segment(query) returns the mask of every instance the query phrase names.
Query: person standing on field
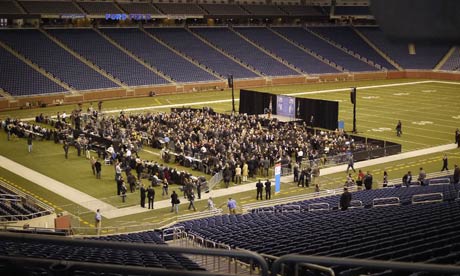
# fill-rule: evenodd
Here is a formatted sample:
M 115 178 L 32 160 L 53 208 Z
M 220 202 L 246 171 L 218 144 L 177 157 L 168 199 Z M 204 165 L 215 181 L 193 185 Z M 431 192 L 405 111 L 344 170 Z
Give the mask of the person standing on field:
M 399 138 L 402 134 L 402 122 L 399 120 L 396 127 L 396 133 Z
M 447 170 L 448 171 L 449 171 L 448 166 L 448 159 L 447 154 L 444 154 L 442 161 L 443 159 L 443 166 L 441 171 Z
M 31 153 L 32 151 L 33 142 L 33 138 L 32 133 L 29 133 L 27 140 L 28 148 L 28 152 Z
M 101 229 L 102 220 L 102 216 L 100 212 L 100 209 L 97 209 L 95 216 L 95 227 L 97 231 L 97 235 L 100 235 Z

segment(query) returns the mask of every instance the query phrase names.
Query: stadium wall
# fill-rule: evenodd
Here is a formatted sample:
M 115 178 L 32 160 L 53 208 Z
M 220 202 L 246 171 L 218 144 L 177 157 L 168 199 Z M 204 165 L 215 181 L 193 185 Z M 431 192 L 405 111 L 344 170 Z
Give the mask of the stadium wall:
M 223 81 L 197 83 L 193 83 L 153 86 L 131 87 L 126 89 L 122 88 L 90 91 L 86 91 L 75 94 L 57 94 L 10 98 L 5 97 L 0 99 L 0 110 L 17 109 L 31 107 L 37 107 L 50 105 L 67 104 L 102 100 L 150 96 L 152 91 L 157 95 L 164 95 L 178 93 L 187 93 L 201 91 L 216 91 L 228 89 L 227 81 Z M 412 79 L 434 79 L 450 81 L 460 81 L 460 73 L 456 72 L 440 71 L 414 70 L 408 70 L 404 71 L 372 72 L 327 74 L 321 75 L 295 76 L 268 78 L 240 79 L 234 81 L 234 88 L 239 89 L 278 85 L 309 84 L 329 82 L 340 82 L 370 80 L 397 79 L 409 78 Z

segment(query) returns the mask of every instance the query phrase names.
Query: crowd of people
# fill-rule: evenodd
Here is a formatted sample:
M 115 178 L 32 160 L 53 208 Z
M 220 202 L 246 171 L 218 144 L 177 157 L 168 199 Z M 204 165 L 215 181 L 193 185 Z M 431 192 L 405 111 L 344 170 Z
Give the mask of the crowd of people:
M 114 165 L 117 193 L 124 200 L 128 191 L 140 190 L 140 205 L 145 208 L 145 198 L 149 201 L 148 207 L 153 208 L 152 186 L 162 186 L 162 196 L 169 196 L 168 188 L 169 184 L 180 184 L 185 197 L 189 202 L 189 209 L 195 209 L 194 203 L 195 197 L 201 198 L 201 192 L 206 186 L 206 178 L 196 177 L 184 171 L 179 171 L 168 163 L 173 162 L 199 169 L 206 173 L 222 172 L 225 187 L 229 187 L 230 181 L 239 184 L 257 176 L 269 177 L 271 169 L 277 161 L 293 172 L 294 180 L 300 187 L 315 185 L 314 177 L 319 176 L 319 160 L 323 165 L 331 157 L 339 154 L 346 156 L 348 164 L 347 174 L 350 168 L 355 173 L 353 152 L 366 148 L 366 144 L 357 142 L 344 131 L 312 131 L 305 123 L 291 122 L 281 122 L 276 119 L 243 114 L 219 114 L 208 108 L 198 109 L 184 108 L 165 113 L 126 114 L 123 110 L 119 114 L 109 115 L 101 113 L 101 103 L 96 110 L 91 106 L 85 111 L 79 106 L 69 114 L 58 112 L 55 119 L 41 114 L 36 117 L 36 124 L 8 118 L 2 122 L 2 127 L 8 134 L 8 140 L 12 137 L 27 138 L 29 151 L 32 151 L 32 139 L 36 137 L 62 143 L 67 159 L 69 146 L 76 147 L 79 157 L 82 151 L 90 160 L 93 173 L 99 179 L 101 175 L 101 161 Z M 161 149 L 161 156 L 166 165 L 157 162 L 139 159 L 138 152 L 146 145 Z M 350 173 L 346 182 L 347 186 L 355 185 L 368 189 L 372 189 L 372 174 L 359 171 L 355 181 Z M 263 184 L 259 181 L 257 188 L 257 198 L 262 198 Z M 411 171 L 405 175 L 404 184 L 411 182 Z M 140 184 L 144 177 L 151 183 L 146 187 Z M 90 158 L 89 150 L 97 152 L 98 158 Z M 402 125 L 398 121 L 398 137 L 402 132 Z M 456 131 L 456 142 L 460 143 L 460 132 Z M 385 171 L 383 183 L 388 183 L 388 175 Z M 38 124 L 47 124 L 52 128 L 44 127 Z M 173 202 L 172 211 L 176 208 Z M 267 193 L 266 200 L 271 197 Z M 443 167 L 447 168 L 447 162 Z

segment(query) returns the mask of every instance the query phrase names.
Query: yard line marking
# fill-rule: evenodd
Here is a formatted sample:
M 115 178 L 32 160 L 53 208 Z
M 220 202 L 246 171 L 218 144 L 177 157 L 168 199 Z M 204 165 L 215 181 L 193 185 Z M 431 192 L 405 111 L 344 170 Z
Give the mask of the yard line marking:
M 460 85 L 460 82 L 455 82 L 443 81 L 433 80 L 432 82 L 436 83 L 447 84 L 451 84 Z
M 401 86 L 412 85 L 429 83 L 433 83 L 435 81 L 429 80 L 425 81 L 421 81 L 413 82 L 401 83 L 387 84 L 370 86 L 355 87 L 358 89 L 370 89 L 381 88 L 390 87 Z M 289 96 L 316 94 L 330 93 L 337 92 L 350 91 L 350 88 L 340 88 L 336 89 L 322 90 L 307 92 L 303 92 L 295 93 L 283 94 L 286 95 L 291 95 Z

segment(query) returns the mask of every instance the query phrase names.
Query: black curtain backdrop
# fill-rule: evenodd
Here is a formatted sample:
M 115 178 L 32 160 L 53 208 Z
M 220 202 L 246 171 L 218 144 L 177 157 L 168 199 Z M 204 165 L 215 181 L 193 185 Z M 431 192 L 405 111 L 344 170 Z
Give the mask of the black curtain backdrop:
M 260 114 L 264 114 L 266 109 L 270 107 L 270 102 L 272 102 L 271 106 L 273 114 L 276 114 L 276 96 L 268 93 L 255 91 L 245 90 L 240 90 L 239 113 L 245 113 L 249 115 Z
M 322 100 L 301 98 L 296 98 L 296 118 L 304 120 L 309 123 L 312 114 L 314 117 L 314 127 L 335 130 L 338 126 L 338 102 Z M 249 115 L 262 114 L 266 113 L 266 108 L 269 108 L 271 101 L 272 114 L 276 115 L 277 99 L 275 94 L 248 90 L 244 90 L 240 90 L 239 113 L 245 113 Z
M 316 127 L 334 130 L 338 127 L 338 102 L 322 100 L 301 98 L 296 98 L 296 118 L 304 120 L 309 124 L 312 114 L 314 118 L 313 126 Z

